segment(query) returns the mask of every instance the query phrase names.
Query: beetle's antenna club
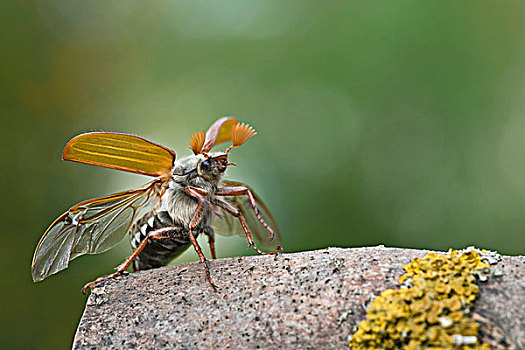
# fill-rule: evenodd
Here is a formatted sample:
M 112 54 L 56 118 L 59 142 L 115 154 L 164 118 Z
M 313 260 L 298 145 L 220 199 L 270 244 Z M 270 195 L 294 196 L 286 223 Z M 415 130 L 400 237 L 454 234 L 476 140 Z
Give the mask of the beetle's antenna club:
M 249 139 L 258 133 L 248 124 L 243 122 L 244 123 L 238 123 L 233 126 L 231 134 L 232 145 L 227 149 L 225 153 L 228 154 L 231 149 L 239 147 L 245 143 Z
M 204 130 L 201 130 L 196 132 L 191 136 L 190 141 L 190 147 L 189 147 L 193 152 L 196 155 L 202 152 L 202 149 L 206 138 L 206 134 Z

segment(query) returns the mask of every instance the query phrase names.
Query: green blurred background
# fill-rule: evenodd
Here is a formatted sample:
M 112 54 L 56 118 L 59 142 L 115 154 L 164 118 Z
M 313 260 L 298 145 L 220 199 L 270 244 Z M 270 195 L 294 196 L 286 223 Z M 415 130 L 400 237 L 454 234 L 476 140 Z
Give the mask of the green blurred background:
M 42 233 L 54 218 L 81 200 L 139 186 L 149 178 L 59 160 L 64 145 L 71 137 L 86 131 L 115 131 L 137 134 L 172 148 L 181 156 L 188 154 L 188 138 L 194 130 L 205 129 L 220 116 L 233 115 L 252 124 L 259 134 L 231 156 L 238 166 L 228 170 L 230 178 L 250 183 L 264 199 L 279 223 L 287 252 L 335 246 L 351 247 L 377 244 L 445 250 L 474 244 L 509 254 L 525 253 L 525 2 L 415 2 L 219 1 L 164 2 L 55 0 L 47 1 L 3 1 L 0 5 L 0 79 L 2 178 L 1 322 L 0 329 L 1 349 L 56 349 L 70 347 L 86 298 L 79 291 L 84 283 L 111 271 L 129 252 L 128 242 L 105 254 L 77 258 L 67 270 L 34 285 L 29 272 L 32 253 Z M 235 237 L 218 240 L 219 256 L 251 254 L 244 240 Z M 177 262 L 197 259 L 192 250 Z

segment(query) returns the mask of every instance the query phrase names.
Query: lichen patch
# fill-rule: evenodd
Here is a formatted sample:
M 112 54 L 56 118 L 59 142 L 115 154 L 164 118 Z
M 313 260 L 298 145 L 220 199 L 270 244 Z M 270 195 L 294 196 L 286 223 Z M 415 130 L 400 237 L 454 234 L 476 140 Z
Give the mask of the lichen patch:
M 388 289 L 372 301 L 367 312 L 367 319 L 361 322 L 357 331 L 351 336 L 350 345 L 351 349 L 404 349 L 408 350 L 425 349 L 490 349 L 489 345 L 479 343 L 477 338 L 479 325 L 468 316 L 473 303 L 479 292 L 478 282 L 486 281 L 491 275 L 490 266 L 500 260 L 498 253 L 472 248 L 462 251 L 450 250 L 445 254 L 428 253 L 424 258 L 415 258 L 408 264 L 403 266 L 406 272 L 400 279 L 401 288 L 396 290 Z

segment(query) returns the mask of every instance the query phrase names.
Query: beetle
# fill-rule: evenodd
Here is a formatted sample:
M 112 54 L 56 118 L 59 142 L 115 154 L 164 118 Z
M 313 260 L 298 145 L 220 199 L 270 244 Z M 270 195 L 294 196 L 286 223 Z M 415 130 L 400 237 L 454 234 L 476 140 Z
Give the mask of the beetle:
M 214 232 L 225 235 L 238 234 L 245 236 L 249 244 L 258 254 L 275 254 L 281 250 L 280 237 L 275 221 L 266 206 L 250 187 L 242 183 L 224 180 L 223 176 L 228 166 L 236 165 L 228 162 L 229 152 L 257 134 L 252 127 L 232 117 L 222 117 L 211 125 L 207 132 L 197 131 L 190 137 L 190 148 L 193 154 L 177 160 L 174 151 L 137 136 L 119 133 L 99 132 L 86 133 L 75 137 L 66 144 L 62 159 L 155 177 L 152 181 L 138 188 L 85 201 L 75 205 L 55 220 L 45 232 L 37 245 L 32 261 L 32 279 L 37 282 L 68 267 L 70 260 L 85 254 L 97 254 L 109 250 L 122 240 L 128 232 L 133 252 L 113 273 L 86 284 L 82 289 L 83 293 L 102 282 L 124 274 L 131 264 L 134 271 L 143 270 L 164 266 L 192 245 L 203 264 L 206 279 L 215 291 L 216 287 L 212 281 L 207 260 L 196 238 L 201 234 L 207 235 L 212 259 L 216 258 Z M 225 142 L 233 143 L 223 152 L 210 152 L 211 148 Z M 252 236 L 266 249 L 273 243 L 276 248 L 270 253 L 263 252 L 257 246 Z

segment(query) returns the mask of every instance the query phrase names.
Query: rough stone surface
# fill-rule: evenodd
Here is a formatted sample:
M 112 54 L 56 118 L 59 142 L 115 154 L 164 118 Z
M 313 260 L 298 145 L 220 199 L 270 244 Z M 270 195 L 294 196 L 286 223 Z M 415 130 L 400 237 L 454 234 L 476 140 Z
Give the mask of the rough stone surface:
M 428 251 L 379 247 L 345 249 L 337 248 L 273 256 L 255 256 L 215 260 L 210 263 L 211 274 L 219 289 L 215 293 L 205 280 L 202 266 L 198 263 L 181 264 L 127 275 L 107 282 L 93 291 L 89 298 L 74 340 L 73 349 L 126 348 L 163 349 L 167 348 L 186 349 L 230 348 L 235 349 L 265 349 L 290 348 L 313 349 L 348 348 L 348 339 L 365 315 L 365 305 L 384 289 L 397 287 L 397 280 L 404 272 L 402 266 L 416 256 L 423 257 Z M 503 258 L 496 266 L 504 274 L 482 284 L 479 298 L 472 313 L 483 323 L 479 331 L 486 339 L 520 349 L 525 347 L 525 307 L 524 256 Z

